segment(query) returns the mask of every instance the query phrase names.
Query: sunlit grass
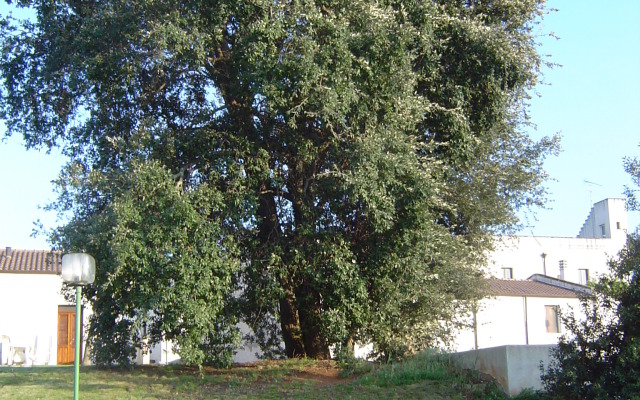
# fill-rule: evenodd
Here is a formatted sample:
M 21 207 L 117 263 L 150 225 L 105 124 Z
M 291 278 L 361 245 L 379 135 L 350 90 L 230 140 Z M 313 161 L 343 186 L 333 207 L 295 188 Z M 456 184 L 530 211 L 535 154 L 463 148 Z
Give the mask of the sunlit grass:
M 496 386 L 470 379 L 468 372 L 462 372 L 433 354 L 422 354 L 402 363 L 384 365 L 361 362 L 348 374 L 339 376 L 337 362 L 302 359 L 281 361 L 268 361 L 240 366 L 225 370 L 206 367 L 202 369 L 180 366 L 155 366 L 135 367 L 130 369 L 86 367 L 81 367 L 80 394 L 81 399 L 102 399 L 107 400 L 130 399 L 280 399 L 284 398 L 297 399 L 479 399 L 507 399 Z M 73 367 L 0 367 L 0 399 L 70 399 L 73 392 Z

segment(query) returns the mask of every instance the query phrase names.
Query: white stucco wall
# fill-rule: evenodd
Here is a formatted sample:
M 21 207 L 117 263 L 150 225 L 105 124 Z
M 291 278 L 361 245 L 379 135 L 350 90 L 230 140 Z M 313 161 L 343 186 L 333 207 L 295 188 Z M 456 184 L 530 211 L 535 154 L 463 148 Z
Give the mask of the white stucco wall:
M 626 233 L 628 230 L 628 220 L 625 199 L 621 198 L 609 198 L 594 204 L 589 214 L 579 232 L 578 236 L 585 238 L 609 238 L 615 240 L 624 242 Z M 604 235 L 601 227 L 604 226 Z
M 147 356 L 138 352 L 136 360 L 137 364 L 158 364 L 162 365 L 180 362 L 180 358 L 173 350 L 173 346 L 172 342 L 166 341 L 152 345 Z M 262 352 L 258 344 L 246 341 L 243 341 L 241 346 L 234 355 L 233 360 L 234 363 L 248 363 L 260 360 Z M 373 344 L 354 344 L 354 357 L 362 359 L 366 359 L 373 349 Z M 241 322 L 237 325 L 242 335 L 251 333 L 250 327 L 245 322 Z M 333 357 L 333 348 L 331 352 Z
M 624 245 L 624 240 L 579 238 L 518 236 L 520 237 L 500 237 L 497 242 L 495 251 L 490 254 L 488 266 L 489 274 L 498 278 L 503 278 L 503 268 L 511 268 L 513 272 L 513 279 L 524 280 L 534 274 L 544 274 L 556 278 L 560 278 L 560 260 L 566 261 L 563 280 L 579 283 L 579 269 L 589 269 L 589 279 L 596 279 L 600 275 L 608 271 L 608 260 L 616 256 Z
M 62 286 L 61 276 L 49 274 L 24 274 L 0 273 L 0 282 L 0 335 L 5 335 L 10 338 L 12 347 L 26 347 L 28 351 L 37 350 L 34 364 L 41 365 L 55 365 L 57 360 L 57 322 L 59 305 L 73 305 L 66 302 L 60 293 Z
M 588 269 L 590 280 L 595 280 L 600 275 L 608 271 L 608 260 L 616 256 L 626 243 L 626 236 L 628 229 L 628 221 L 625 205 L 625 200 L 620 198 L 609 198 L 595 204 L 580 231 L 578 237 L 524 236 L 497 238 L 495 251 L 489 254 L 488 272 L 492 276 L 504 279 L 503 268 L 511 268 L 513 272 L 513 279 L 526 279 L 534 274 L 544 274 L 556 278 L 561 277 L 560 266 L 560 261 L 566 261 L 563 280 L 580 283 L 580 269 Z M 601 225 L 605 226 L 606 235 L 601 234 Z
M 483 300 L 480 304 L 476 317 L 477 344 L 479 349 L 504 345 L 547 344 L 556 344 L 564 330 L 562 326 L 560 333 L 548 333 L 546 326 L 546 315 L 545 306 L 558 305 L 563 312 L 579 311 L 579 299 L 572 298 L 525 297 L 510 296 L 502 296 Z M 476 349 L 474 328 L 461 330 L 457 335 L 454 344 L 454 351 L 464 351 Z
M 152 346 L 148 354 L 148 358 L 144 358 L 139 350 L 136 360 L 137 364 L 155 364 L 164 365 L 181 362 L 178 354 L 174 352 L 174 344 L 170 341 L 163 341 Z M 241 346 L 234 355 L 233 360 L 234 363 L 247 363 L 259 360 L 258 356 L 262 353 L 258 345 L 254 343 L 243 341 Z M 238 327 L 243 336 L 250 333 L 250 328 L 245 322 L 239 322 Z
M 174 351 L 173 347 L 173 343 L 169 341 L 163 341 L 158 343 L 151 347 L 149 355 L 149 363 L 163 365 L 167 365 L 180 362 L 180 358 Z

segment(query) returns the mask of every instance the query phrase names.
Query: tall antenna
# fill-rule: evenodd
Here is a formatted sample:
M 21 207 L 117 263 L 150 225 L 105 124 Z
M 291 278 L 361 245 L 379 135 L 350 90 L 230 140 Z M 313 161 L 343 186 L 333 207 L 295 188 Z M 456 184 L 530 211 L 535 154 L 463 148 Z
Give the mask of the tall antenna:
M 592 195 L 594 185 L 595 186 L 602 187 L 603 185 L 590 181 L 586 180 L 584 180 L 584 183 L 588 185 L 589 199 L 589 206 L 591 207 L 593 204 Z

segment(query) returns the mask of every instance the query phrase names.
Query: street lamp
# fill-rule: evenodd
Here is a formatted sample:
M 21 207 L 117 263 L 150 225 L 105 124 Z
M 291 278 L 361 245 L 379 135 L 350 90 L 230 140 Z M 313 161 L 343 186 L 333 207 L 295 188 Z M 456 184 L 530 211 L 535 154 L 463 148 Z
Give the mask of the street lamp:
M 80 327 L 81 323 L 80 314 L 81 316 L 81 290 L 82 286 L 93 283 L 95 278 L 95 259 L 90 255 L 83 253 L 65 254 L 62 258 L 62 279 L 68 284 L 76 287 L 76 311 L 75 334 L 74 376 L 74 400 L 78 400 L 79 384 L 79 368 L 81 333 Z

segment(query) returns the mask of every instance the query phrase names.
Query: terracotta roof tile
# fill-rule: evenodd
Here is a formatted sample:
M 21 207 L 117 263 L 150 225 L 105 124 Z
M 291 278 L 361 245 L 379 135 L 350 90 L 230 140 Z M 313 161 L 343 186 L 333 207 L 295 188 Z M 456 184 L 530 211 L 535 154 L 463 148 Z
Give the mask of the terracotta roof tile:
M 527 280 L 513 280 L 489 279 L 486 291 L 488 295 L 499 296 L 514 296 L 521 297 L 525 296 L 534 297 L 553 297 L 574 298 L 578 298 L 578 292 L 549 284 Z
M 16 273 L 39 274 L 61 274 L 61 263 L 62 253 L 57 251 L 45 250 L 26 250 L 6 248 L 0 252 L 0 273 Z

